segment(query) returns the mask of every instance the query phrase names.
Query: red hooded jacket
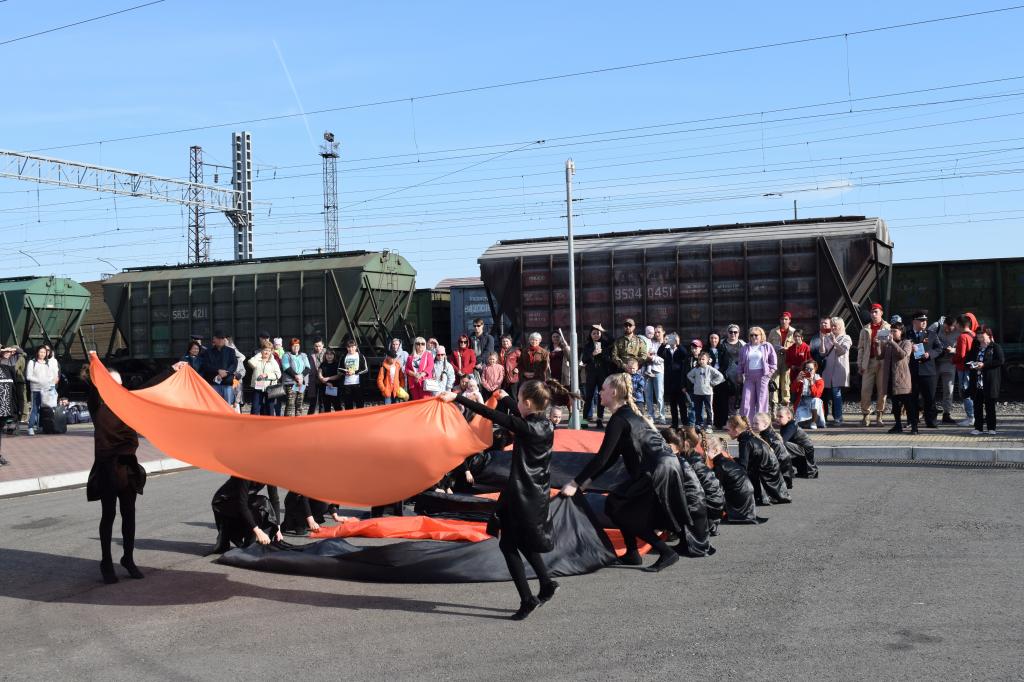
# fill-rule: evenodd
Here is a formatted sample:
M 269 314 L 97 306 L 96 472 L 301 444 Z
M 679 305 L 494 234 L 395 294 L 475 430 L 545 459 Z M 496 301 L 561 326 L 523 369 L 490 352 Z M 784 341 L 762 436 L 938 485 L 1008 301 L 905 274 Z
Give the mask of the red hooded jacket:
M 970 319 L 970 328 L 962 331 L 957 340 L 953 360 L 953 364 L 958 371 L 965 371 L 965 365 L 966 357 L 975 340 L 975 331 L 978 326 L 977 318 L 972 313 L 968 312 L 964 315 Z

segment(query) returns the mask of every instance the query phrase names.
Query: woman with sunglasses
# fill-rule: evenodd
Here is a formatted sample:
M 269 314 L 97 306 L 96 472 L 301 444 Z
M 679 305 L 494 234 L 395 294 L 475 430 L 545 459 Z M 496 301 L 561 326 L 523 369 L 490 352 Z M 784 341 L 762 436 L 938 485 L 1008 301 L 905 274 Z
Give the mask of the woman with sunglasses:
M 415 337 L 413 344 L 413 349 L 406 361 L 405 370 L 410 400 L 417 400 L 432 395 L 427 393 L 424 385 L 426 379 L 433 379 L 434 358 L 426 349 L 426 340 L 422 337 Z M 468 343 L 468 336 L 466 340 L 467 344 L 459 348 L 465 348 Z M 471 348 L 467 352 L 472 353 Z
M 739 359 L 739 370 L 743 383 L 740 413 L 751 422 L 758 412 L 767 412 L 769 401 L 769 383 L 778 366 L 777 356 L 774 347 L 767 341 L 763 328 L 755 326 L 749 329 L 749 343 L 741 349 Z
M 739 326 L 735 324 L 730 324 L 727 329 L 725 337 L 721 345 L 729 356 L 729 366 L 725 373 L 727 379 L 730 383 L 730 395 L 728 399 L 728 412 L 726 416 L 731 416 L 737 413 L 741 402 L 742 384 L 742 378 L 739 368 L 739 359 L 740 353 L 746 342 L 742 339 Z
M 455 370 L 456 378 L 456 383 L 460 382 L 463 376 L 470 375 L 474 373 L 478 359 L 474 350 L 472 349 L 470 340 L 468 335 L 463 334 L 458 337 L 455 349 L 451 355 L 450 360 Z

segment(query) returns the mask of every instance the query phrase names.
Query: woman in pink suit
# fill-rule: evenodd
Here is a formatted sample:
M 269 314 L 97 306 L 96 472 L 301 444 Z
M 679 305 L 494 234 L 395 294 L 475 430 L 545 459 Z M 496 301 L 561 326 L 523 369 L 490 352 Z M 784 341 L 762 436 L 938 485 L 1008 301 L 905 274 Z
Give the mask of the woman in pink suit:
M 424 390 L 424 381 L 433 377 L 433 356 L 426 350 L 426 340 L 422 337 L 416 337 L 413 344 L 413 349 L 405 363 L 405 371 L 411 400 L 416 400 L 431 395 Z
M 749 420 L 753 420 L 756 414 L 768 411 L 769 401 L 769 383 L 778 365 L 776 353 L 772 345 L 766 342 L 766 337 L 763 328 L 754 326 L 749 329 L 749 343 L 739 351 L 739 371 L 743 379 L 743 386 L 740 413 Z

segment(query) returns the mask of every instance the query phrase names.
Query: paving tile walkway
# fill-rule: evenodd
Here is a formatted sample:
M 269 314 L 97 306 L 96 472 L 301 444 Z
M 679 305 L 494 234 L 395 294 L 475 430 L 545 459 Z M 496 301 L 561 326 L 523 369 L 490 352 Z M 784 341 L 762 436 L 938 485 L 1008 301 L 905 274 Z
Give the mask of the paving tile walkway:
M 70 425 L 67 434 L 55 435 L 40 434 L 29 436 L 24 434 L 13 436 L 5 434 L 0 442 L 2 453 L 11 464 L 0 467 L 0 483 L 89 470 L 93 461 L 93 428 L 91 424 Z M 168 457 L 144 439 L 140 439 L 140 445 L 137 455 L 141 463 L 164 460 Z

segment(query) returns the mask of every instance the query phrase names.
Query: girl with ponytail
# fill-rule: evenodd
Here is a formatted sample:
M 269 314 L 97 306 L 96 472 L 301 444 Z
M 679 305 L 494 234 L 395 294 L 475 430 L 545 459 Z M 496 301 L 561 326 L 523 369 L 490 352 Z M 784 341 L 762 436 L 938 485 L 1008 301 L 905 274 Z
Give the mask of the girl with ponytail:
M 710 536 L 717 536 L 719 524 L 723 516 L 725 505 L 725 497 L 720 483 L 713 472 L 713 463 L 709 463 L 706 457 L 708 450 L 707 435 L 703 430 L 698 433 L 692 426 L 678 432 L 662 428 L 662 432 L 671 448 L 673 441 L 667 433 L 679 440 L 680 456 L 689 464 L 700 483 L 704 492 L 708 532 Z
M 724 496 L 725 522 L 737 524 L 756 524 L 764 520 L 757 517 L 754 496 L 754 487 L 747 475 L 747 470 L 728 453 L 726 442 L 720 437 L 702 435 L 702 446 L 704 450 L 704 457 L 721 486 Z
M 696 525 L 689 511 L 682 467 L 659 433 L 641 412 L 632 397 L 632 383 L 629 374 L 620 373 L 609 376 L 604 382 L 600 394 L 601 403 L 613 414 L 608 422 L 600 450 L 590 463 L 570 482 L 562 487 L 561 494 L 570 497 L 612 466 L 620 457 L 630 478 L 609 491 L 605 507 L 606 514 L 622 530 L 627 552 L 619 561 L 626 565 L 642 566 L 642 558 L 638 552 L 637 537 L 650 544 L 659 554 L 658 560 L 644 571 L 657 572 L 677 562 L 680 555 L 657 536 L 657 530 L 671 531 L 682 537 L 687 528 L 694 532 Z M 678 552 L 689 553 L 689 544 L 681 541 Z
M 541 555 L 553 548 L 552 529 L 549 513 L 551 455 L 554 437 L 554 426 L 546 413 L 551 404 L 566 406 L 576 396 L 555 380 L 544 382 L 532 380 L 524 382 L 519 390 L 518 404 L 513 406 L 504 391 L 497 391 L 499 398 L 508 408 L 508 413 L 494 410 L 482 404 L 451 392 L 440 394 L 443 401 L 457 403 L 468 411 L 479 414 L 511 432 L 514 442 L 509 478 L 499 498 L 496 511 L 488 525 L 488 532 L 499 537 L 499 547 L 505 559 L 521 600 L 519 610 L 512 616 L 512 620 L 523 620 L 534 610 L 554 596 L 559 584 L 552 580 Z M 527 580 L 521 555 L 527 559 L 539 579 L 541 591 L 534 597 Z
M 763 505 L 791 503 L 792 498 L 782 476 L 780 464 L 771 447 L 767 442 L 751 430 L 749 420 L 741 415 L 734 415 L 727 420 L 726 429 L 730 436 L 737 441 L 739 450 L 739 463 L 747 469 L 749 479 L 754 488 L 757 504 Z

